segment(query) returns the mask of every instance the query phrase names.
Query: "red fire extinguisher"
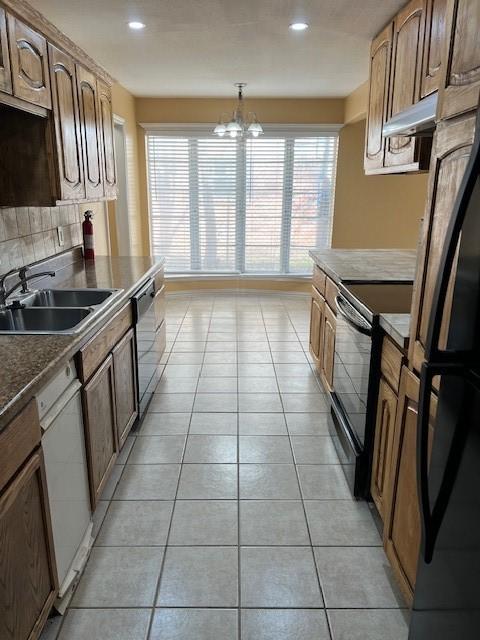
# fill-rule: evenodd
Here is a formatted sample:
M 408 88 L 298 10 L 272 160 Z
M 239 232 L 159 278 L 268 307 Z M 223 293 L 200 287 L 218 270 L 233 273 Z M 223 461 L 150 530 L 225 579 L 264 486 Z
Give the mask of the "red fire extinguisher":
M 88 260 L 90 259 L 94 259 L 94 246 L 93 225 L 92 221 L 93 213 L 91 210 L 87 210 L 84 214 L 85 219 L 82 224 L 84 251 L 83 249 L 84 259 Z

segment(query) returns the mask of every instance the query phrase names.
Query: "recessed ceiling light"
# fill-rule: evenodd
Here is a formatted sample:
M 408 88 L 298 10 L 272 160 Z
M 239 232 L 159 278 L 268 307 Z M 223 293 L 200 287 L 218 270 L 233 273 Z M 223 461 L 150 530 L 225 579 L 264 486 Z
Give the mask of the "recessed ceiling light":
M 309 25 L 307 23 L 301 22 L 296 22 L 289 25 L 289 28 L 294 31 L 303 31 L 307 29 Z
M 144 23 L 137 21 L 132 21 L 128 23 L 129 28 L 133 30 L 140 30 L 144 28 L 145 28 L 146 25 Z

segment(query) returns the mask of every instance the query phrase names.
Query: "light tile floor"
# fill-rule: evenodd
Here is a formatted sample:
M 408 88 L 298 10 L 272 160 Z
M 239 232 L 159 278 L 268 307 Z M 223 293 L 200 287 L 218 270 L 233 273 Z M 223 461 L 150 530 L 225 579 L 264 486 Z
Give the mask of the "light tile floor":
M 95 515 L 96 544 L 65 618 L 50 621 L 43 640 L 275 640 L 406 640 L 408 615 L 395 585 L 369 507 L 352 499 L 328 431 L 329 406 L 308 354 L 309 300 L 308 296 L 206 294 L 170 296 L 167 302 L 167 350 L 155 380 L 155 395 L 142 426 L 129 437 Z

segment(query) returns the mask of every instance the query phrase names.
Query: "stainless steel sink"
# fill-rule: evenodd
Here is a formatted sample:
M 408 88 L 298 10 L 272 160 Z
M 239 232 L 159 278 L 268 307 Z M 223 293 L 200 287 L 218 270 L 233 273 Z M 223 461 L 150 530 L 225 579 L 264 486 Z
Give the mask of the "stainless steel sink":
M 22 303 L 28 307 L 90 307 L 100 305 L 106 302 L 115 292 L 115 290 L 107 289 L 44 289 L 37 291 L 30 296 L 22 299 Z
M 61 308 L 63 307 L 51 308 L 28 307 L 19 309 L 7 309 L 0 312 L 0 333 L 75 333 L 75 329 L 79 328 L 93 311 L 91 308 Z

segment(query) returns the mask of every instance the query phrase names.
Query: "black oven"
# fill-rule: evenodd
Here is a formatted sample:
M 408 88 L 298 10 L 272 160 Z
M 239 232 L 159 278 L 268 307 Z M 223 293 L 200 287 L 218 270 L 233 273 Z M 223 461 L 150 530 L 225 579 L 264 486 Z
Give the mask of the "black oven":
M 374 439 L 380 370 L 382 334 L 379 324 L 379 313 L 404 313 L 410 311 L 412 284 L 363 283 L 352 285 L 341 285 L 336 300 L 336 332 L 332 402 L 332 415 L 331 432 L 345 472 L 354 496 L 364 498 L 369 497 L 370 476 Z

